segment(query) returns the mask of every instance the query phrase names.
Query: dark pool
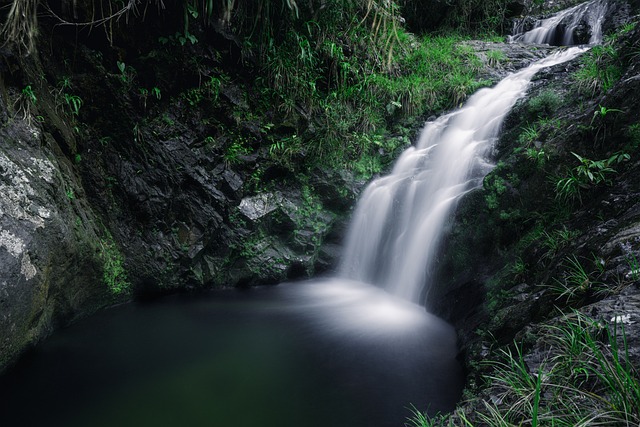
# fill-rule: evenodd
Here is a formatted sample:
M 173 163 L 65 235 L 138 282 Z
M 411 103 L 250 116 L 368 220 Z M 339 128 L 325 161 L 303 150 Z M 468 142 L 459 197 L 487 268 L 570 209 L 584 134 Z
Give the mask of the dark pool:
M 449 325 L 416 306 L 393 298 L 380 290 L 361 283 L 327 280 L 240 291 L 217 291 L 195 296 L 174 296 L 145 304 L 129 304 L 107 310 L 58 332 L 24 357 L 17 366 L 0 378 L 0 426 L 151 426 L 370 427 L 403 426 L 410 414 L 410 405 L 432 413 L 451 410 L 461 395 L 462 375 L 456 356 L 455 333 Z

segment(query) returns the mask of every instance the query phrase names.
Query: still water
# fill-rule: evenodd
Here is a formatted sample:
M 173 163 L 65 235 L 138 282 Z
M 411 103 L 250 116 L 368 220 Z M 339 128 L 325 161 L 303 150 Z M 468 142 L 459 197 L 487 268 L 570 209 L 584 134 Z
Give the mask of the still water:
M 256 289 L 216 291 L 204 294 L 171 296 L 152 303 L 124 305 L 107 310 L 58 332 L 24 357 L 16 367 L 0 378 L 0 424 L 4 426 L 154 426 L 369 427 L 404 426 L 412 405 L 432 413 L 451 410 L 460 396 L 463 375 L 456 359 L 456 334 L 450 326 L 418 306 L 396 298 L 373 286 L 334 279 Z

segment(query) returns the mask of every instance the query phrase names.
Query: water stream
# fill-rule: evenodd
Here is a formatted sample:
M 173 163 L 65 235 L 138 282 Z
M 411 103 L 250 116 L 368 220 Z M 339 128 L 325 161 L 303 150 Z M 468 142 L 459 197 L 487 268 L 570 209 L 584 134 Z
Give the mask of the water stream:
M 532 44 L 547 44 L 559 46 L 569 46 L 575 44 L 575 33 L 579 26 L 583 26 L 588 27 L 590 35 L 589 44 L 598 44 L 602 42 L 603 35 L 602 24 L 608 10 L 609 6 L 608 0 L 592 0 L 557 13 L 546 19 L 537 21 L 533 29 L 527 32 L 515 31 L 516 35 L 512 37 L 512 41 L 522 42 Z
M 516 101 L 524 95 L 535 72 L 569 60 L 586 49 L 575 47 L 557 52 L 506 78 L 493 88 L 478 91 L 462 108 L 426 124 L 417 143 L 401 155 L 391 173 L 369 184 L 358 204 L 349 235 L 339 278 L 244 291 L 218 291 L 194 296 L 173 296 L 151 304 L 117 306 L 59 332 L 24 356 L 16 367 L 0 378 L 0 423 L 4 426 L 167 426 L 360 427 L 402 426 L 410 414 L 409 404 L 433 414 L 452 410 L 460 397 L 463 379 L 457 357 L 456 336 L 451 326 L 426 312 L 421 305 L 430 285 L 430 273 L 445 224 L 460 197 L 478 186 L 494 165 L 487 159 L 504 119 Z M 591 7 L 602 3 L 598 0 L 568 11 L 559 22 L 570 16 L 591 16 Z M 543 21 L 537 28 L 552 27 L 552 21 Z M 531 41 L 526 33 L 521 40 Z
M 430 269 L 434 261 L 445 224 L 457 202 L 466 192 L 481 185 L 482 179 L 493 167 L 487 156 L 500 130 L 503 120 L 517 100 L 523 96 L 534 74 L 541 69 L 568 61 L 583 52 L 587 48 L 573 47 L 552 54 L 548 57 L 508 76 L 493 88 L 483 89 L 474 94 L 462 108 L 426 124 L 417 143 L 403 153 L 390 174 L 374 181 L 365 190 L 358 204 L 347 240 L 346 253 L 341 266 L 341 273 L 344 277 L 381 286 L 393 294 L 414 302 L 423 301 L 430 284 Z

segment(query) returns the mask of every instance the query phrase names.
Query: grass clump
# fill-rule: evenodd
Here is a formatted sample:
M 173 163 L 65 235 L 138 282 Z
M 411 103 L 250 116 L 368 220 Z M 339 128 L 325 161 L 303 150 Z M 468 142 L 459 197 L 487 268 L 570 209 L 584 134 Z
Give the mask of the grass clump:
M 574 75 L 574 81 L 578 92 L 584 95 L 596 97 L 596 95 L 605 93 L 622 77 L 622 64 L 618 52 L 610 42 L 605 44 L 593 47 L 590 51 L 581 56 L 581 68 Z
M 410 426 L 464 426 L 468 427 L 481 426 L 634 426 L 640 424 L 640 378 L 630 359 L 624 326 L 616 316 L 609 322 L 594 319 L 576 312 L 562 317 L 557 323 L 544 327 L 545 336 L 541 351 L 535 357 L 526 355 L 519 344 L 501 351 L 497 358 L 485 363 L 491 372 L 483 377 L 491 386 L 492 398 L 478 400 L 475 413 L 470 414 L 461 407 L 451 415 L 431 418 L 423 414 L 414 414 Z
M 535 119 L 539 119 L 547 117 L 552 117 L 557 110 L 562 106 L 564 101 L 560 95 L 555 91 L 550 89 L 542 92 L 528 101 L 527 108 L 529 115 Z

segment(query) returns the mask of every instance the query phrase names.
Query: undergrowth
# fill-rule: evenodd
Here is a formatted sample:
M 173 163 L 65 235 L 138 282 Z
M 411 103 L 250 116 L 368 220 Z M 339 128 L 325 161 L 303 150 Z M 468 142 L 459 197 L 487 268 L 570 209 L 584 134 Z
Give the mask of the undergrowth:
M 408 139 L 397 138 L 381 144 L 388 134 L 398 132 L 394 127 L 405 120 L 458 106 L 468 95 L 489 82 L 479 80 L 478 75 L 482 64 L 473 51 L 464 47 L 461 36 L 427 36 L 418 38 L 400 28 L 392 28 L 386 39 L 394 39 L 397 47 L 383 57 L 378 54 L 378 50 L 362 45 L 368 28 L 353 26 L 338 38 L 313 25 L 305 27 L 302 33 L 290 31 L 279 46 L 273 46 L 267 53 L 265 72 L 270 77 L 261 81 L 262 93 L 271 98 L 281 114 L 293 121 L 301 116 L 306 117 L 305 123 L 297 128 L 297 140 L 280 140 L 270 152 L 274 161 L 290 167 L 293 158 L 302 157 L 312 162 L 345 168 L 368 163 L 363 158 L 377 157 L 380 150 L 388 154 L 407 145 Z M 371 174 L 379 171 L 380 166 L 371 161 L 372 167 L 362 172 Z
M 597 426 L 637 426 L 640 422 L 640 385 L 638 373 L 629 360 L 629 351 L 623 322 L 615 317 L 609 322 L 599 321 L 582 314 L 575 312 L 564 316 L 558 322 L 544 326 L 543 352 L 535 358 L 525 355 L 523 348 L 516 344 L 500 353 L 498 357 L 484 363 L 491 370 L 484 378 L 491 386 L 491 398 L 486 397 L 477 401 L 473 411 L 465 412 L 462 407 L 452 414 L 431 417 L 416 411 L 407 425 L 415 427 L 440 426 Z

